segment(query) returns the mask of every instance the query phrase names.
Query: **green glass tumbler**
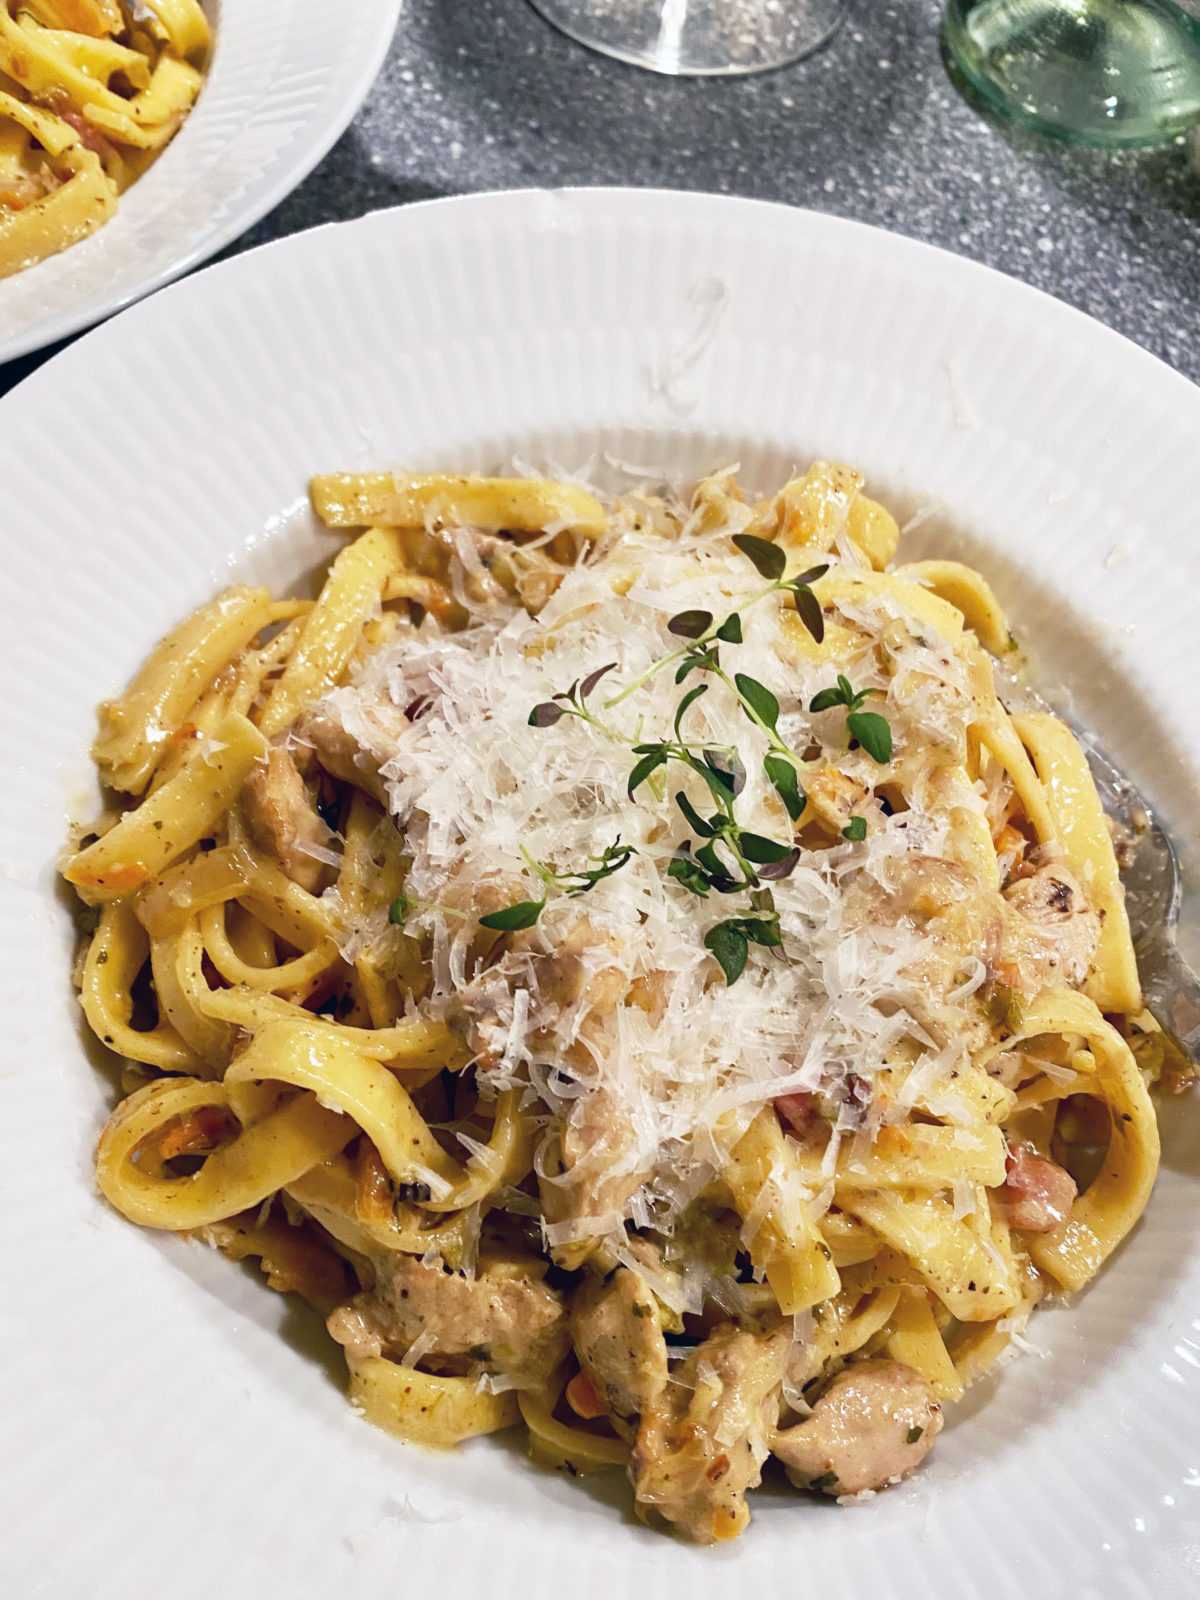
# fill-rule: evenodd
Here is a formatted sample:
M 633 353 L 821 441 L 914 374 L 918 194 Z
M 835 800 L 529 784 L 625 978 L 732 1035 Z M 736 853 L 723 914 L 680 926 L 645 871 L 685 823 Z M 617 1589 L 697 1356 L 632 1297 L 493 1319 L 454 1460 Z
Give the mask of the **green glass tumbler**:
M 989 107 L 1017 123 L 1074 143 L 1109 147 L 1154 145 L 1169 141 L 1200 121 L 1200 0 L 987 0 L 949 0 L 944 31 L 945 48 L 952 64 Z

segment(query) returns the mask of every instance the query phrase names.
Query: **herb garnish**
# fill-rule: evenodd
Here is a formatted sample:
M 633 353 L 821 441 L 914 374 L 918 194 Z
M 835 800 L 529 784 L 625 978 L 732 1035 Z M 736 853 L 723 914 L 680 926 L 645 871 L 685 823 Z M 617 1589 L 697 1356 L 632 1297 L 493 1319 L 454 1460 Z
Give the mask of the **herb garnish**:
M 891 728 L 885 717 L 876 712 L 865 712 L 860 709 L 869 695 L 883 695 L 883 690 L 875 688 L 855 692 L 845 675 L 838 674 L 836 686 L 821 691 L 810 701 L 809 710 L 816 713 L 841 705 L 846 707 L 846 726 L 848 734 L 868 753 L 877 764 L 883 765 L 891 760 L 893 745 Z
M 906 1444 L 910 1445 L 914 1444 L 922 1437 L 924 1430 L 922 1426 L 913 1426 L 907 1431 L 905 1439 Z
M 589 892 L 598 883 L 623 868 L 636 852 L 632 846 L 622 845 L 619 837 L 598 856 L 587 858 L 597 863 L 595 867 L 576 872 L 558 873 L 540 863 L 522 848 L 521 854 L 543 883 L 544 891 L 541 899 L 520 902 L 479 918 L 480 926 L 496 931 L 520 931 L 535 925 L 547 903 L 550 890 L 556 888 L 572 896 Z
M 636 759 L 626 783 L 629 797 L 672 763 L 684 766 L 703 781 L 716 809 L 705 818 L 686 794 L 678 790 L 674 800 L 694 838 L 681 842 L 668 868 L 668 877 L 695 896 L 750 894 L 745 913 L 718 922 L 705 934 L 704 943 L 719 963 L 730 986 L 744 972 L 751 944 L 778 950 L 782 945 L 779 919 L 770 890 L 761 887 L 763 880 L 786 879 L 799 861 L 800 849 L 744 829 L 736 818 L 735 803 L 748 778 L 737 749 L 688 741 L 682 728 L 687 712 L 710 689 L 708 680 L 690 685 L 675 708 L 672 740 L 639 743 L 629 739 L 590 709 L 587 699 L 615 664 L 611 662 L 530 710 L 528 724 L 548 729 L 567 716 L 584 721 L 609 738 L 628 744 Z M 782 547 L 752 535 L 738 534 L 731 541 L 769 583 L 719 621 L 706 609 L 688 609 L 669 618 L 667 632 L 688 642 L 659 659 L 605 702 L 605 710 L 614 708 L 670 665 L 675 667 L 675 683 L 681 686 L 695 672 L 723 683 L 770 744 L 762 769 L 794 824 L 807 804 L 799 779 L 806 763 L 779 735 L 780 699 L 767 687 L 745 673 L 727 674 L 720 660 L 720 647 L 743 643 L 742 613 L 773 593 L 789 594 L 802 624 L 818 643 L 824 638 L 824 617 L 810 585 L 829 571 L 827 562 L 785 579 L 787 556 Z M 520 902 L 480 918 L 481 926 L 498 931 L 514 931 L 535 925 L 553 888 L 579 895 L 622 868 L 635 852 L 617 839 L 588 871 L 558 874 L 521 851 L 545 887 L 540 899 Z M 660 799 L 665 789 L 661 779 L 651 786 Z M 849 710 L 862 717 L 859 698 Z
M 842 831 L 842 837 L 853 842 L 861 842 L 867 838 L 867 826 L 866 819 L 860 815 L 852 816 L 847 825 Z
M 411 913 L 431 911 L 463 921 L 468 920 L 467 913 L 457 908 L 413 898 L 403 891 L 389 905 L 388 920 L 393 925 L 403 927 Z
M 736 982 L 745 968 L 751 943 L 777 950 L 782 944 L 778 913 L 775 908 L 773 896 L 769 889 L 758 889 L 750 894 L 751 911 L 748 915 L 723 921 L 710 928 L 703 941 L 722 967 L 728 987 Z
M 569 690 L 555 695 L 552 700 L 535 705 L 528 716 L 528 725 L 540 728 L 552 727 L 564 716 L 574 716 L 603 728 L 603 724 L 593 717 L 585 703 L 587 698 L 606 674 L 615 669 L 617 663 L 613 662 L 595 670 L 580 681 L 576 681 Z
M 826 562 L 785 580 L 786 554 L 782 547 L 752 535 L 734 535 L 732 542 L 751 561 L 760 575 L 771 580 L 768 586 L 747 598 L 717 625 L 712 614 L 702 610 L 685 611 L 669 619 L 668 632 L 693 642 L 663 657 L 606 702 L 607 709 L 621 703 L 665 667 L 680 662 L 675 679 L 678 683 L 699 666 L 717 665 L 715 642 L 742 643 L 741 614 L 774 593 L 790 594 L 800 619 L 818 644 L 824 638 L 824 618 L 820 604 L 810 586 L 829 570 Z

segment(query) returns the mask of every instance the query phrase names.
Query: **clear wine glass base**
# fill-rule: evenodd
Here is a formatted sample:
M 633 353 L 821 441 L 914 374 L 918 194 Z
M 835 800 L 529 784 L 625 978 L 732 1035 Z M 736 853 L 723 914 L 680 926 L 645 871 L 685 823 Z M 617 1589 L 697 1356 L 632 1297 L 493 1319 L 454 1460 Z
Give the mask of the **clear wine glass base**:
M 846 0 L 531 0 L 542 16 L 576 41 L 611 57 L 668 75 L 697 76 L 744 75 L 782 66 L 808 55 L 829 39 L 845 15 Z
M 1200 121 L 1200 9 L 1187 0 L 1188 10 L 1170 0 L 949 0 L 943 38 L 951 62 L 989 107 L 1021 124 L 1074 143 L 1101 146 L 1145 146 L 1167 142 Z

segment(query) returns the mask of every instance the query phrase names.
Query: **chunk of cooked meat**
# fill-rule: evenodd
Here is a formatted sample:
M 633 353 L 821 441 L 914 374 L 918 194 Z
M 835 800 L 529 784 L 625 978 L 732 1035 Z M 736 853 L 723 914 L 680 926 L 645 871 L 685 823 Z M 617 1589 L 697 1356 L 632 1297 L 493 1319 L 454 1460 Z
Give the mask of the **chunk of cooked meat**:
M 884 1488 L 913 1471 L 928 1453 L 942 1426 L 941 1408 L 926 1380 L 912 1368 L 899 1362 L 869 1359 L 850 1364 L 831 1381 L 806 1421 L 776 1434 L 771 1447 L 798 1487 L 818 1489 L 830 1495 L 847 1495 Z
M 802 1090 L 777 1097 L 774 1103 L 785 1130 L 794 1134 L 802 1140 L 807 1140 L 821 1120 L 821 1111 L 816 1095 L 810 1091 Z
M 1095 956 L 1102 929 L 1101 917 L 1089 902 L 1082 887 L 1074 876 L 1060 865 L 1049 865 L 1010 885 L 1004 895 L 1006 902 L 1053 944 L 1061 971 L 1060 980 L 1080 985 L 1086 978 Z
M 596 1063 L 619 1048 L 620 1030 L 617 1015 L 630 992 L 630 978 L 618 960 L 619 948 L 612 936 L 599 932 L 587 917 L 580 917 L 549 949 L 543 948 L 543 933 L 535 929 L 510 941 L 509 953 L 530 963 L 540 1004 L 535 1045 L 544 1037 L 547 1052 L 555 1051 L 553 1019 L 570 1013 L 575 1042 L 562 1053 L 562 1067 L 591 1090 L 576 1099 L 561 1127 L 547 1143 L 544 1162 L 539 1164 L 543 1209 L 547 1223 L 579 1225 L 552 1250 L 557 1264 L 572 1270 L 582 1266 L 624 1212 L 629 1197 L 648 1174 L 639 1165 L 638 1143 L 629 1106 L 597 1077 Z
M 256 1211 L 241 1213 L 201 1231 L 201 1235 L 234 1261 L 257 1257 L 270 1287 L 282 1293 L 295 1292 L 326 1316 L 347 1294 L 349 1269 L 345 1260 L 311 1222 L 294 1225 L 274 1213 L 261 1222 Z
M 579 917 L 567 932 L 555 939 L 551 949 L 541 949 L 541 933 L 535 929 L 510 941 L 511 950 L 529 950 L 536 978 L 536 986 L 542 1005 L 564 1010 L 573 1006 L 600 1019 L 607 1016 L 626 999 L 632 981 L 617 961 L 621 953 L 618 941 L 612 935 L 599 932 L 587 917 Z
M 310 746 L 320 764 L 331 776 L 356 785 L 377 800 L 386 811 L 388 805 L 387 786 L 379 771 L 388 758 L 384 729 L 368 748 L 346 729 L 340 720 L 323 712 L 318 708 L 304 714 L 293 731 L 293 737 L 300 746 Z
M 593 1276 L 575 1293 L 570 1310 L 570 1327 L 576 1354 L 607 1410 L 623 1418 L 642 1414 L 659 1399 L 668 1378 L 667 1352 L 657 1302 L 639 1273 L 623 1266 L 604 1279 Z
M 736 1538 L 750 1520 L 745 1492 L 758 1484 L 778 1420 L 781 1388 L 791 1341 L 790 1328 L 779 1326 L 763 1334 L 744 1331 L 731 1324 L 722 1324 L 668 1381 L 660 1399 L 642 1417 L 630 1469 L 640 1514 L 652 1508 L 698 1543 Z
M 558 589 L 565 575 L 564 565 L 544 549 L 522 547 L 509 534 L 498 535 L 472 530 L 468 536 L 473 551 L 463 548 L 462 531 L 453 539 L 453 546 L 464 568 L 462 584 L 466 596 L 477 604 L 491 605 L 510 596 L 517 598 L 529 613 L 536 616 Z
M 378 1276 L 374 1294 L 361 1294 L 332 1314 L 327 1323 L 332 1336 L 358 1357 L 386 1354 L 402 1357 L 424 1334 L 428 1357 L 466 1356 L 489 1372 L 505 1376 L 517 1387 L 542 1387 L 567 1353 L 569 1343 L 566 1316 L 561 1296 L 540 1282 L 498 1266 L 481 1268 L 473 1279 L 436 1265 L 425 1266 L 417 1257 L 398 1254 L 377 1263 Z
M 291 881 L 311 892 L 317 888 L 324 866 L 306 847 L 328 848 L 333 835 L 317 813 L 290 753 L 283 746 L 272 746 L 264 759 L 255 763 L 240 795 L 250 831 L 256 843 L 274 858 Z
M 647 1175 L 637 1167 L 638 1144 L 628 1111 L 613 1092 L 602 1086 L 579 1098 L 558 1134 L 552 1138 L 546 1154 L 552 1161 L 556 1155 L 559 1172 L 547 1170 L 539 1181 L 543 1213 L 548 1224 L 572 1224 L 575 1236 L 552 1247 L 555 1262 L 568 1270 L 576 1270 L 587 1261 L 624 1212 L 628 1200 Z
M 1027 1146 L 1020 1146 L 1009 1152 L 1005 1184 L 992 1192 L 993 1205 L 1010 1227 L 1023 1231 L 1037 1233 L 1049 1232 L 1066 1220 L 1077 1194 L 1077 1185 L 1066 1169 Z
M 984 885 L 962 865 L 940 859 L 914 855 L 886 864 L 879 880 L 865 876 L 849 890 L 846 923 L 870 937 L 882 927 L 910 928 L 922 934 L 921 954 L 903 972 L 909 986 L 904 1005 L 941 1045 L 955 1039 L 971 1051 L 984 1046 L 995 1032 L 988 987 L 964 1002 L 948 1000 L 977 961 L 983 961 L 990 977 L 1012 990 L 1031 997 L 1050 985 L 1082 981 L 1092 958 L 1101 923 L 1074 880 L 1059 867 L 1046 868 L 1001 893 Z M 1068 890 L 1071 910 L 1063 913 Z M 1036 907 L 1047 907 L 1045 914 L 1032 914 Z

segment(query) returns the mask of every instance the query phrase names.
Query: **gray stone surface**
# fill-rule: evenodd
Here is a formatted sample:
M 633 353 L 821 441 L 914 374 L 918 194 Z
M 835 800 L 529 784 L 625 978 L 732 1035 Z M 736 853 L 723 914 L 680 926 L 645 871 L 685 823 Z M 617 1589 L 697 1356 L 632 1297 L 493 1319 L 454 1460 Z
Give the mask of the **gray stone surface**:
M 938 244 L 1028 281 L 1101 319 L 1200 382 L 1200 172 L 1183 143 L 1149 153 L 1115 155 L 1080 151 L 1008 130 L 968 106 L 948 80 L 938 47 L 940 0 L 852 0 L 851 19 L 828 48 L 792 68 L 743 80 L 665 79 L 594 55 L 555 32 L 524 0 L 408 0 L 386 67 L 353 125 L 313 175 L 233 250 L 377 208 L 447 194 L 532 185 L 615 184 L 701 189 L 768 198 L 852 217 Z M 44 356 L 0 368 L 1 391 Z

